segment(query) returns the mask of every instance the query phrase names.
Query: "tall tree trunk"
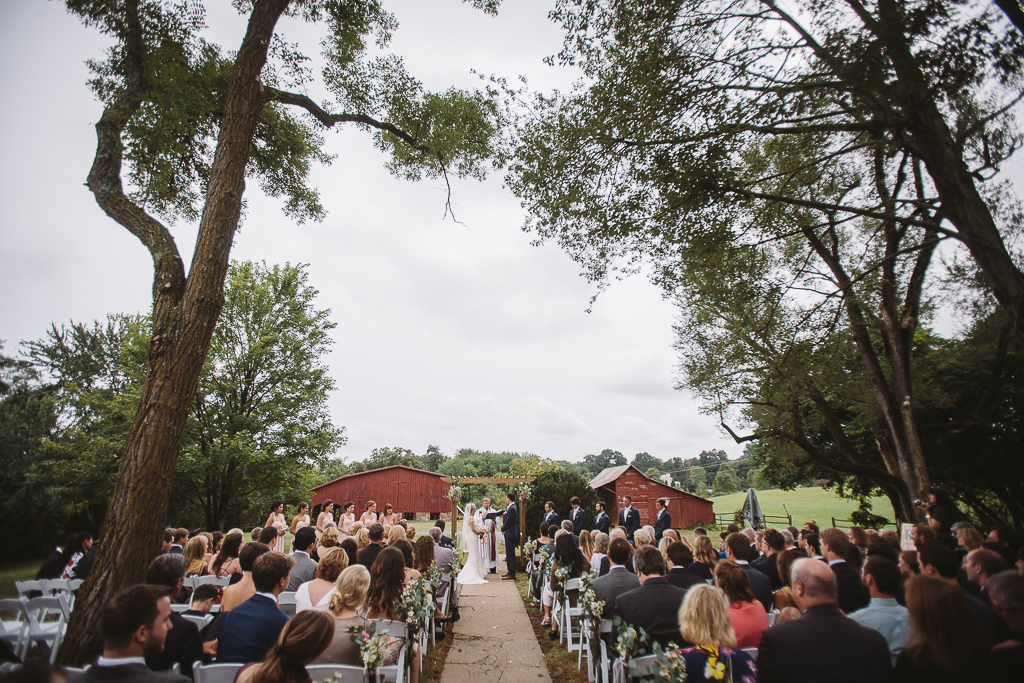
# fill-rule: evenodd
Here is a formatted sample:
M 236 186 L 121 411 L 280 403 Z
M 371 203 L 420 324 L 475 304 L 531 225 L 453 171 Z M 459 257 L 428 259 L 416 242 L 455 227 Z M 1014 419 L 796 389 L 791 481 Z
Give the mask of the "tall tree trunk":
M 231 244 L 239 219 L 245 171 L 259 114 L 265 100 L 260 77 L 276 23 L 290 0 L 257 0 L 231 76 L 190 274 L 182 281 L 181 260 L 168 230 L 123 196 L 120 175 L 122 152 L 120 132 L 140 103 L 129 96 L 109 107 L 97 125 L 98 149 L 88 183 L 104 211 L 139 237 L 150 250 L 155 263 L 153 329 L 146 380 L 121 463 L 118 479 L 101 533 L 101 543 L 94 566 L 80 592 L 59 657 L 60 663 L 77 667 L 89 661 L 100 650 L 100 610 L 105 601 L 120 590 L 142 580 L 148 564 L 159 551 L 176 460 L 209 345 L 222 305 Z

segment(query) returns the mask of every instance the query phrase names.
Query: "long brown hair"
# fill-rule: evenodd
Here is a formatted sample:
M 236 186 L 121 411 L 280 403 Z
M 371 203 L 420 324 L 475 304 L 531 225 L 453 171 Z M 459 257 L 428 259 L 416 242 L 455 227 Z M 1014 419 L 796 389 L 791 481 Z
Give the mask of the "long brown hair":
M 912 626 L 910 641 L 903 650 L 917 669 L 933 669 L 949 673 L 951 680 L 984 680 L 983 669 L 988 663 L 990 651 L 983 629 L 967 599 L 959 587 L 939 578 L 926 575 L 914 575 L 905 582 L 906 601 Z
M 719 560 L 718 555 L 713 546 L 709 537 L 705 536 L 701 536 L 696 539 L 694 546 L 694 557 L 695 561 L 700 562 L 713 569 Z
M 316 610 L 305 610 L 297 614 L 287 622 L 278 639 L 275 647 L 268 652 L 262 664 L 253 675 L 252 683 L 300 683 L 309 679 L 305 666 L 322 654 L 333 641 L 335 630 L 335 621 L 333 617 L 324 612 Z
M 731 561 L 723 560 L 718 563 L 715 570 L 715 577 L 716 585 L 723 590 L 731 604 L 754 601 L 755 597 L 752 590 L 750 581 L 744 569 Z
M 240 548 L 244 537 L 242 533 L 230 533 L 224 540 L 222 544 L 221 549 L 214 560 L 212 567 L 212 574 L 217 576 L 225 562 L 238 557 Z
M 413 568 L 421 572 L 427 571 L 435 561 L 434 543 L 433 538 L 429 535 L 424 535 L 417 539 L 413 547 Z
M 400 600 L 404 588 L 405 568 L 405 559 L 402 551 L 397 548 L 386 548 L 379 553 L 370 570 L 371 576 L 370 587 L 363 607 L 364 617 L 371 619 L 395 619 L 393 608 L 394 603 Z

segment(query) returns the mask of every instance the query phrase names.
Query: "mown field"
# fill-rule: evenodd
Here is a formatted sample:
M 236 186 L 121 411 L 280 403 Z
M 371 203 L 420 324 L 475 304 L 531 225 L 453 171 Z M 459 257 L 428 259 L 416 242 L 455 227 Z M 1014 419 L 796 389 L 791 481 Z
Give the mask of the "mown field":
M 790 491 L 774 490 L 757 491 L 756 495 L 765 515 L 785 515 L 787 510 L 793 517 L 794 526 L 802 527 L 805 522 L 813 520 L 823 527 L 832 525 L 831 518 L 842 519 L 849 519 L 850 513 L 856 510 L 858 506 L 857 502 L 839 498 L 833 493 L 816 487 L 812 488 L 808 487 Z M 743 492 L 712 498 L 715 513 L 730 513 L 742 508 L 747 492 Z M 895 520 L 894 512 L 887 497 L 872 498 L 873 513 L 887 517 L 891 521 Z

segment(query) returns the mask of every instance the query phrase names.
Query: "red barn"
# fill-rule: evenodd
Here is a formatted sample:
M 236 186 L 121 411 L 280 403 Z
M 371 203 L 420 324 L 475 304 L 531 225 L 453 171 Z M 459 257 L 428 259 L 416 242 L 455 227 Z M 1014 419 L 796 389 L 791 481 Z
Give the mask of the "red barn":
M 627 495 L 632 497 L 632 504 L 640 513 L 641 525 L 653 525 L 657 510 L 656 501 L 661 498 L 669 499 L 668 509 L 674 529 L 687 528 L 700 524 L 714 524 L 713 502 L 679 490 L 649 478 L 632 465 L 625 465 L 605 469 L 589 483 L 597 492 L 614 524 L 618 518 L 618 512 L 622 505 L 622 498 Z
M 451 503 L 444 495 L 449 485 L 441 480 L 444 475 L 404 466 L 393 466 L 344 476 L 311 489 L 313 507 L 329 499 L 335 503 L 337 513 L 343 503 L 350 501 L 355 502 L 357 518 L 364 511 L 366 503 L 371 500 L 376 501 L 378 514 L 383 514 L 385 503 L 391 503 L 396 513 L 404 516 L 410 514 L 416 519 L 447 519 L 451 513 Z

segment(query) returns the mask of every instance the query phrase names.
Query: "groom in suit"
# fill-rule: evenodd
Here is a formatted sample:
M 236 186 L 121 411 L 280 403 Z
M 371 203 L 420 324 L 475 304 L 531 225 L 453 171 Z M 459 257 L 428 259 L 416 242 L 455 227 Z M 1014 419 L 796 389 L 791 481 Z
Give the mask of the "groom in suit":
M 619 513 L 619 526 L 623 527 L 629 541 L 633 542 L 635 531 L 640 528 L 640 518 L 639 511 L 632 507 L 632 500 L 630 496 L 624 496 L 623 500 L 624 506 Z
M 501 579 L 505 580 L 515 580 L 516 574 L 516 560 L 515 549 L 519 542 L 518 513 L 514 493 L 510 492 L 507 494 L 508 506 L 504 512 L 501 530 L 504 536 L 506 554 L 507 572 Z

